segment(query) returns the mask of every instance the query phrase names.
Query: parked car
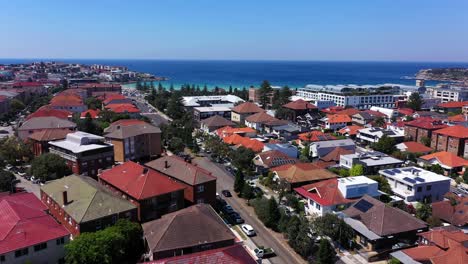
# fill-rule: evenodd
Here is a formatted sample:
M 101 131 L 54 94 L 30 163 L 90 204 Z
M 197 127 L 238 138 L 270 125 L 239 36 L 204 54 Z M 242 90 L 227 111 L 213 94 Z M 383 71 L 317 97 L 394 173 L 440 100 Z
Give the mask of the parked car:
M 251 226 L 247 224 L 243 224 L 241 227 L 242 231 L 248 236 L 255 236 L 256 234 L 255 230 Z
M 274 250 L 271 248 L 258 248 L 254 249 L 254 251 L 255 255 L 259 258 L 266 258 L 274 256 L 275 254 Z
M 230 205 L 226 205 L 223 207 L 223 211 L 227 214 L 230 214 L 234 212 L 234 210 Z
M 238 214 L 240 213 L 234 212 L 228 215 L 230 216 L 232 222 L 236 224 L 240 224 L 244 223 L 244 219 Z
M 232 195 L 229 190 L 222 190 L 222 192 L 223 196 L 228 197 L 232 197 Z
M 14 167 L 10 164 L 7 164 L 5 167 L 6 170 L 10 170 Z

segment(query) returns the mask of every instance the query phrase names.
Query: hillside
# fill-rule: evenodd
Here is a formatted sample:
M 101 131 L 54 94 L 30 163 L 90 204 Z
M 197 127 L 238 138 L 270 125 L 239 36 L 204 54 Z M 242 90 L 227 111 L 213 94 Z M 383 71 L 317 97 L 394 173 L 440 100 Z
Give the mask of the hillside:
M 438 68 L 434 69 L 423 69 L 419 71 L 416 75 L 417 80 L 418 79 L 433 80 L 440 81 L 463 82 L 468 82 L 468 68 Z

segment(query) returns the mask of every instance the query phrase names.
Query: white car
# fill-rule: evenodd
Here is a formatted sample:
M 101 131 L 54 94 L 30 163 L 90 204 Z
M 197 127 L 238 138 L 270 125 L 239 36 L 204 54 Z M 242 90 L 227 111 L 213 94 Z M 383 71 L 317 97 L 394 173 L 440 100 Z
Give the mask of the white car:
M 248 236 L 252 236 L 256 235 L 255 230 L 252 228 L 253 227 L 247 224 L 245 224 L 241 226 L 242 231 Z

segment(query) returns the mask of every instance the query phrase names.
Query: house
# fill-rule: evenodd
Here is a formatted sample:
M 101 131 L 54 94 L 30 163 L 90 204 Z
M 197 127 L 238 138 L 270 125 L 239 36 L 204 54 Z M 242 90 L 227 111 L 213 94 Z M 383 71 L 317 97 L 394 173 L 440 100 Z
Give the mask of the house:
M 312 142 L 309 147 L 310 147 L 310 156 L 314 158 L 320 158 L 325 156 L 335 149 L 336 148 L 340 147 L 354 152 L 356 148 L 356 146 L 353 140 L 349 139 L 345 139 L 341 140 L 334 140 L 320 141 Z
M 318 108 L 314 105 L 304 100 L 300 99 L 293 101 L 286 104 L 282 106 L 283 108 L 288 109 L 290 110 L 291 114 L 288 115 L 287 119 L 296 122 L 298 116 L 303 116 L 309 113 L 317 112 Z
M 441 120 L 424 117 L 423 118 L 419 118 L 415 120 L 405 123 L 405 135 L 406 139 L 424 144 L 423 140 L 424 138 L 431 139 L 432 135 L 432 132 L 447 127 L 447 125 L 443 124 Z
M 336 147 L 330 152 L 324 156 L 320 157 L 321 162 L 322 161 L 329 162 L 334 162 L 335 164 L 339 162 L 340 162 L 340 157 L 344 155 L 353 154 L 355 153 L 355 151 L 351 149 L 348 149 L 340 147 Z
M 177 181 L 185 186 L 184 194 L 185 200 L 185 204 L 187 205 L 203 203 L 214 205 L 216 200 L 216 182 L 217 178 L 210 172 L 194 164 L 189 163 L 178 157 L 174 156 L 165 156 L 147 163 L 144 165 L 155 170 Z
M 403 142 L 398 144 L 395 146 L 399 151 L 409 153 L 415 153 L 426 154 L 432 151 L 432 148 L 425 146 L 425 145 L 418 142 L 412 141 L 406 141 L 408 142 Z
M 131 161 L 128 161 L 122 164 L 101 172 L 98 176 L 99 182 L 118 195 L 126 199 L 136 206 L 138 211 L 138 221 L 145 222 L 159 218 L 165 214 L 173 212 L 184 208 L 184 192 L 185 186 L 173 180 L 158 172 Z
M 313 130 L 311 131 L 299 134 L 298 136 L 299 142 L 300 140 L 301 145 L 306 145 L 303 143 L 307 143 L 319 141 L 324 141 L 337 140 L 335 139 L 337 138 L 332 135 L 327 133 L 323 133 L 322 131 L 317 130 Z
M 151 261 L 160 259 L 205 251 L 232 246 L 236 243 L 236 237 L 217 214 L 210 205 L 204 204 L 198 204 L 163 216 L 159 219 L 142 224 L 147 254 L 146 254 Z
M 160 128 L 152 125 L 141 120 L 129 119 L 122 119 L 113 123 L 104 130 L 104 136 L 106 140 L 114 146 L 114 160 L 117 162 L 122 162 L 130 160 L 134 160 L 147 159 L 160 156 L 162 152 L 161 133 Z
M 465 157 L 463 158 L 468 159 L 468 128 L 461 126 L 453 126 L 434 131 L 431 138 L 431 148 L 432 148 L 438 151 L 445 151 L 450 152 L 458 156 Z
M 240 136 L 250 137 L 251 138 L 256 136 L 257 134 L 256 130 L 253 129 L 248 127 L 236 128 L 234 128 L 230 126 L 227 126 L 217 129 L 215 133 L 219 136 L 217 137 L 223 138 L 236 134 Z
M 132 100 L 121 94 L 111 93 L 106 93 L 102 95 L 101 94 L 100 98 L 102 101 L 103 105 L 116 104 L 122 104 L 126 103 L 128 104 L 132 104 Z
M 265 125 L 270 122 L 274 121 L 278 121 L 278 119 L 270 115 L 265 112 L 260 112 L 249 116 L 245 118 L 245 125 L 258 131 L 263 132 L 265 129 Z
M 48 207 L 50 214 L 62 224 L 71 233 L 73 238 L 84 232 L 94 232 L 103 229 L 116 223 L 118 219 L 124 218 L 133 221 L 137 221 L 137 208 L 130 202 L 116 195 L 93 179 L 89 177 L 70 175 L 47 183 L 40 187 L 40 194 L 42 202 Z
M 99 136 L 88 133 L 78 131 L 76 132 L 67 134 L 65 140 L 53 141 L 49 141 L 49 152 L 56 154 L 65 159 L 68 166 L 74 174 L 82 174 L 88 176 L 96 176 L 99 169 L 103 169 L 112 166 L 114 163 L 114 154 L 113 145 L 104 142 L 104 137 Z
M 35 132 L 28 137 L 28 141 L 32 143 L 32 150 L 34 154 L 36 157 L 49 152 L 49 142 L 52 141 L 61 140 L 65 139 L 66 135 L 73 132 L 71 130 L 53 129 L 46 129 Z
M 379 174 L 386 178 L 391 188 L 395 195 L 401 198 L 407 203 L 419 201 L 418 202 L 428 201 L 430 202 L 441 201 L 446 193 L 450 191 L 450 178 L 416 167 L 405 167 L 405 168 L 381 170 L 380 169 Z
M 65 110 L 60 110 L 54 109 L 51 107 L 47 105 L 41 107 L 37 110 L 26 117 L 26 120 L 37 117 L 52 117 L 50 116 L 56 117 L 62 119 L 69 119 L 71 118 L 73 113 L 69 111 Z
M 81 89 L 86 91 L 87 95 L 87 97 L 95 96 L 99 96 L 105 94 L 115 93 L 116 94 L 120 94 L 122 93 L 122 89 L 121 85 L 117 84 L 95 83 L 87 83 L 83 84 L 79 84 L 71 85 L 70 88 L 73 89 Z
M 85 119 L 89 113 L 90 118 L 95 119 L 100 118 L 99 113 L 100 115 L 100 110 L 98 109 L 89 109 L 85 111 L 80 114 L 80 119 Z
M 0 240 L 0 263 L 22 264 L 27 262 L 42 263 L 64 263 L 65 251 L 64 245 L 69 242 L 70 232 L 47 213 L 47 207 L 32 193 L 21 192 L 23 193 L 8 194 L 0 193 L 0 219 L 1 223 Z
M 282 138 L 287 141 L 293 140 L 298 138 L 298 136 L 303 130 L 301 126 L 295 124 L 289 123 L 288 124 L 276 126 L 273 126 L 270 132 L 271 134 L 276 135 L 279 137 L 277 138 Z
M 127 103 L 124 103 L 120 104 L 110 104 L 105 106 L 106 109 L 113 112 L 118 114 L 122 114 L 130 116 L 130 118 L 135 118 L 139 116 L 141 112 L 135 105 Z
M 230 120 L 231 118 L 231 108 L 224 106 L 210 106 L 208 107 L 194 107 L 193 110 L 193 116 L 195 121 L 199 122 L 205 119 L 215 116 L 219 116 Z
M 338 176 L 325 169 L 321 169 L 312 163 L 296 163 L 294 164 L 287 164 L 276 167 L 273 168 L 274 180 L 279 182 L 283 189 L 287 190 L 291 190 L 297 187 L 315 182 L 337 177 Z
M 242 137 L 236 134 L 235 134 L 231 136 L 223 139 L 224 142 L 228 144 L 237 145 L 234 147 L 242 147 L 250 149 L 255 153 L 257 153 L 262 152 L 265 146 L 265 144 L 260 141 L 255 139 L 251 139 L 246 137 Z
M 445 222 L 449 223 L 454 226 L 461 228 L 466 229 L 468 225 L 468 197 L 461 197 L 452 195 L 450 200 L 445 200 L 433 203 L 431 204 L 432 210 L 432 215 Z
M 355 176 L 357 177 L 336 178 L 328 179 L 296 188 L 293 190 L 307 201 L 304 204 L 305 211 L 307 215 L 318 216 L 322 216 L 327 213 L 331 213 L 336 211 L 345 209 L 359 198 L 367 194 L 374 197 L 381 195 L 378 191 L 378 183 L 364 176 Z
M 363 127 L 358 125 L 351 125 L 347 126 L 338 130 L 338 134 L 345 136 L 349 138 L 355 138 L 358 133 L 358 130 L 363 129 Z
M 246 102 L 238 105 L 233 108 L 231 114 L 231 121 L 235 122 L 236 123 L 244 125 L 246 117 L 257 113 L 264 112 L 265 110 L 261 108 L 254 103 L 250 102 Z
M 18 137 L 23 141 L 27 139 L 33 133 L 48 129 L 61 130 L 73 130 L 76 128 L 76 124 L 72 122 L 65 119 L 58 118 L 54 116 L 48 117 L 34 117 L 24 121 L 22 125 L 18 129 Z
M 362 165 L 364 170 L 364 174 L 369 175 L 376 174 L 379 170 L 383 169 L 387 169 L 399 167 L 404 163 L 404 161 L 392 157 L 386 154 L 376 151 L 362 149 L 358 149 L 357 153 L 347 154 L 341 155 L 339 160 L 340 166 L 345 168 L 350 169 L 355 165 Z
M 298 158 L 298 148 L 295 146 L 289 143 L 265 143 L 264 146 L 263 151 L 269 151 L 274 150 L 279 151 L 285 154 L 291 158 Z
M 344 221 L 355 231 L 355 241 L 361 246 L 360 255 L 364 257 L 370 262 L 378 260 L 386 256 L 386 252 L 397 247 L 399 243 L 411 244 L 417 240 L 417 234 L 427 230 L 427 225 L 424 221 L 420 220 L 405 212 L 397 208 L 389 206 L 382 202 L 365 194 L 364 196 L 348 208 L 342 212 L 344 216 Z M 384 253 L 381 255 L 378 253 Z
M 434 110 L 443 113 L 461 113 L 463 107 L 468 106 L 468 101 L 451 101 L 449 102 L 441 103 L 436 106 Z
M 397 251 L 390 254 L 393 258 L 397 259 L 404 264 L 427 263 L 441 264 L 456 263 L 462 264 L 463 263 L 468 263 L 468 252 L 467 248 L 468 240 L 468 235 L 459 229 L 447 227 L 438 227 L 426 232 L 420 233 L 418 235 L 419 239 L 418 246 Z
M 50 100 L 50 102 L 49 106 L 54 109 L 60 110 L 64 110 L 69 111 L 75 113 L 80 113 L 88 109 L 87 108 L 87 107 L 79 96 L 73 95 L 57 95 Z
M 272 168 L 278 166 L 286 164 L 293 164 L 297 162 L 298 162 L 297 158 L 292 158 L 286 154 L 280 151 L 276 150 L 268 150 L 270 151 L 265 151 L 256 155 L 254 158 L 253 162 L 256 167 L 256 171 L 260 173 L 263 173 L 268 171 Z
M 229 120 L 218 115 L 215 115 L 200 121 L 200 129 L 206 133 L 209 133 L 220 128 L 228 126 L 234 126 L 235 124 L 229 119 Z
M 335 131 L 340 129 L 346 126 L 351 124 L 352 120 L 351 119 L 348 115 L 336 114 L 330 114 L 325 117 L 326 118 L 320 119 L 323 124 L 323 128 Z
M 402 142 L 404 138 L 404 134 L 402 134 L 397 131 L 389 129 L 387 129 L 379 127 L 369 127 L 371 128 L 367 128 L 359 129 L 356 136 L 356 139 L 364 143 L 369 144 L 376 143 L 384 136 L 386 136 L 390 138 L 393 138 L 396 143 Z
M 357 113 L 352 116 L 352 123 L 357 125 L 364 126 L 372 122 L 375 118 L 369 113 L 363 111 L 358 113 Z
M 423 167 L 430 166 L 436 164 L 440 165 L 444 170 L 446 175 L 450 175 L 453 173 L 463 173 L 468 166 L 468 160 L 462 158 L 452 153 L 444 151 L 440 151 L 442 152 L 438 152 L 418 157 L 418 165 Z

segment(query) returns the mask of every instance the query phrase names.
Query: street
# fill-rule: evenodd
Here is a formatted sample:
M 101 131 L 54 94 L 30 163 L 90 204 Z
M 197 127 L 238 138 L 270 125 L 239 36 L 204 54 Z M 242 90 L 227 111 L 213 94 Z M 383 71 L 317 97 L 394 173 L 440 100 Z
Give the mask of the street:
M 273 248 L 277 256 L 267 259 L 272 263 L 284 264 L 291 263 L 307 263 L 287 245 L 287 242 L 280 233 L 276 233 L 266 228 L 256 215 L 253 208 L 247 205 L 245 200 L 239 198 L 234 194 L 232 197 L 228 198 L 223 197 L 226 201 L 229 204 L 240 214 L 245 221 L 245 223 L 251 225 L 257 233 L 257 235 L 251 238 L 257 246 L 264 246 Z M 233 189 L 234 179 L 224 168 L 223 165 L 217 164 L 205 157 L 196 157 L 192 162 L 209 171 L 214 175 L 217 176 L 217 192 L 221 194 L 221 191 L 226 189 L 234 193 Z

